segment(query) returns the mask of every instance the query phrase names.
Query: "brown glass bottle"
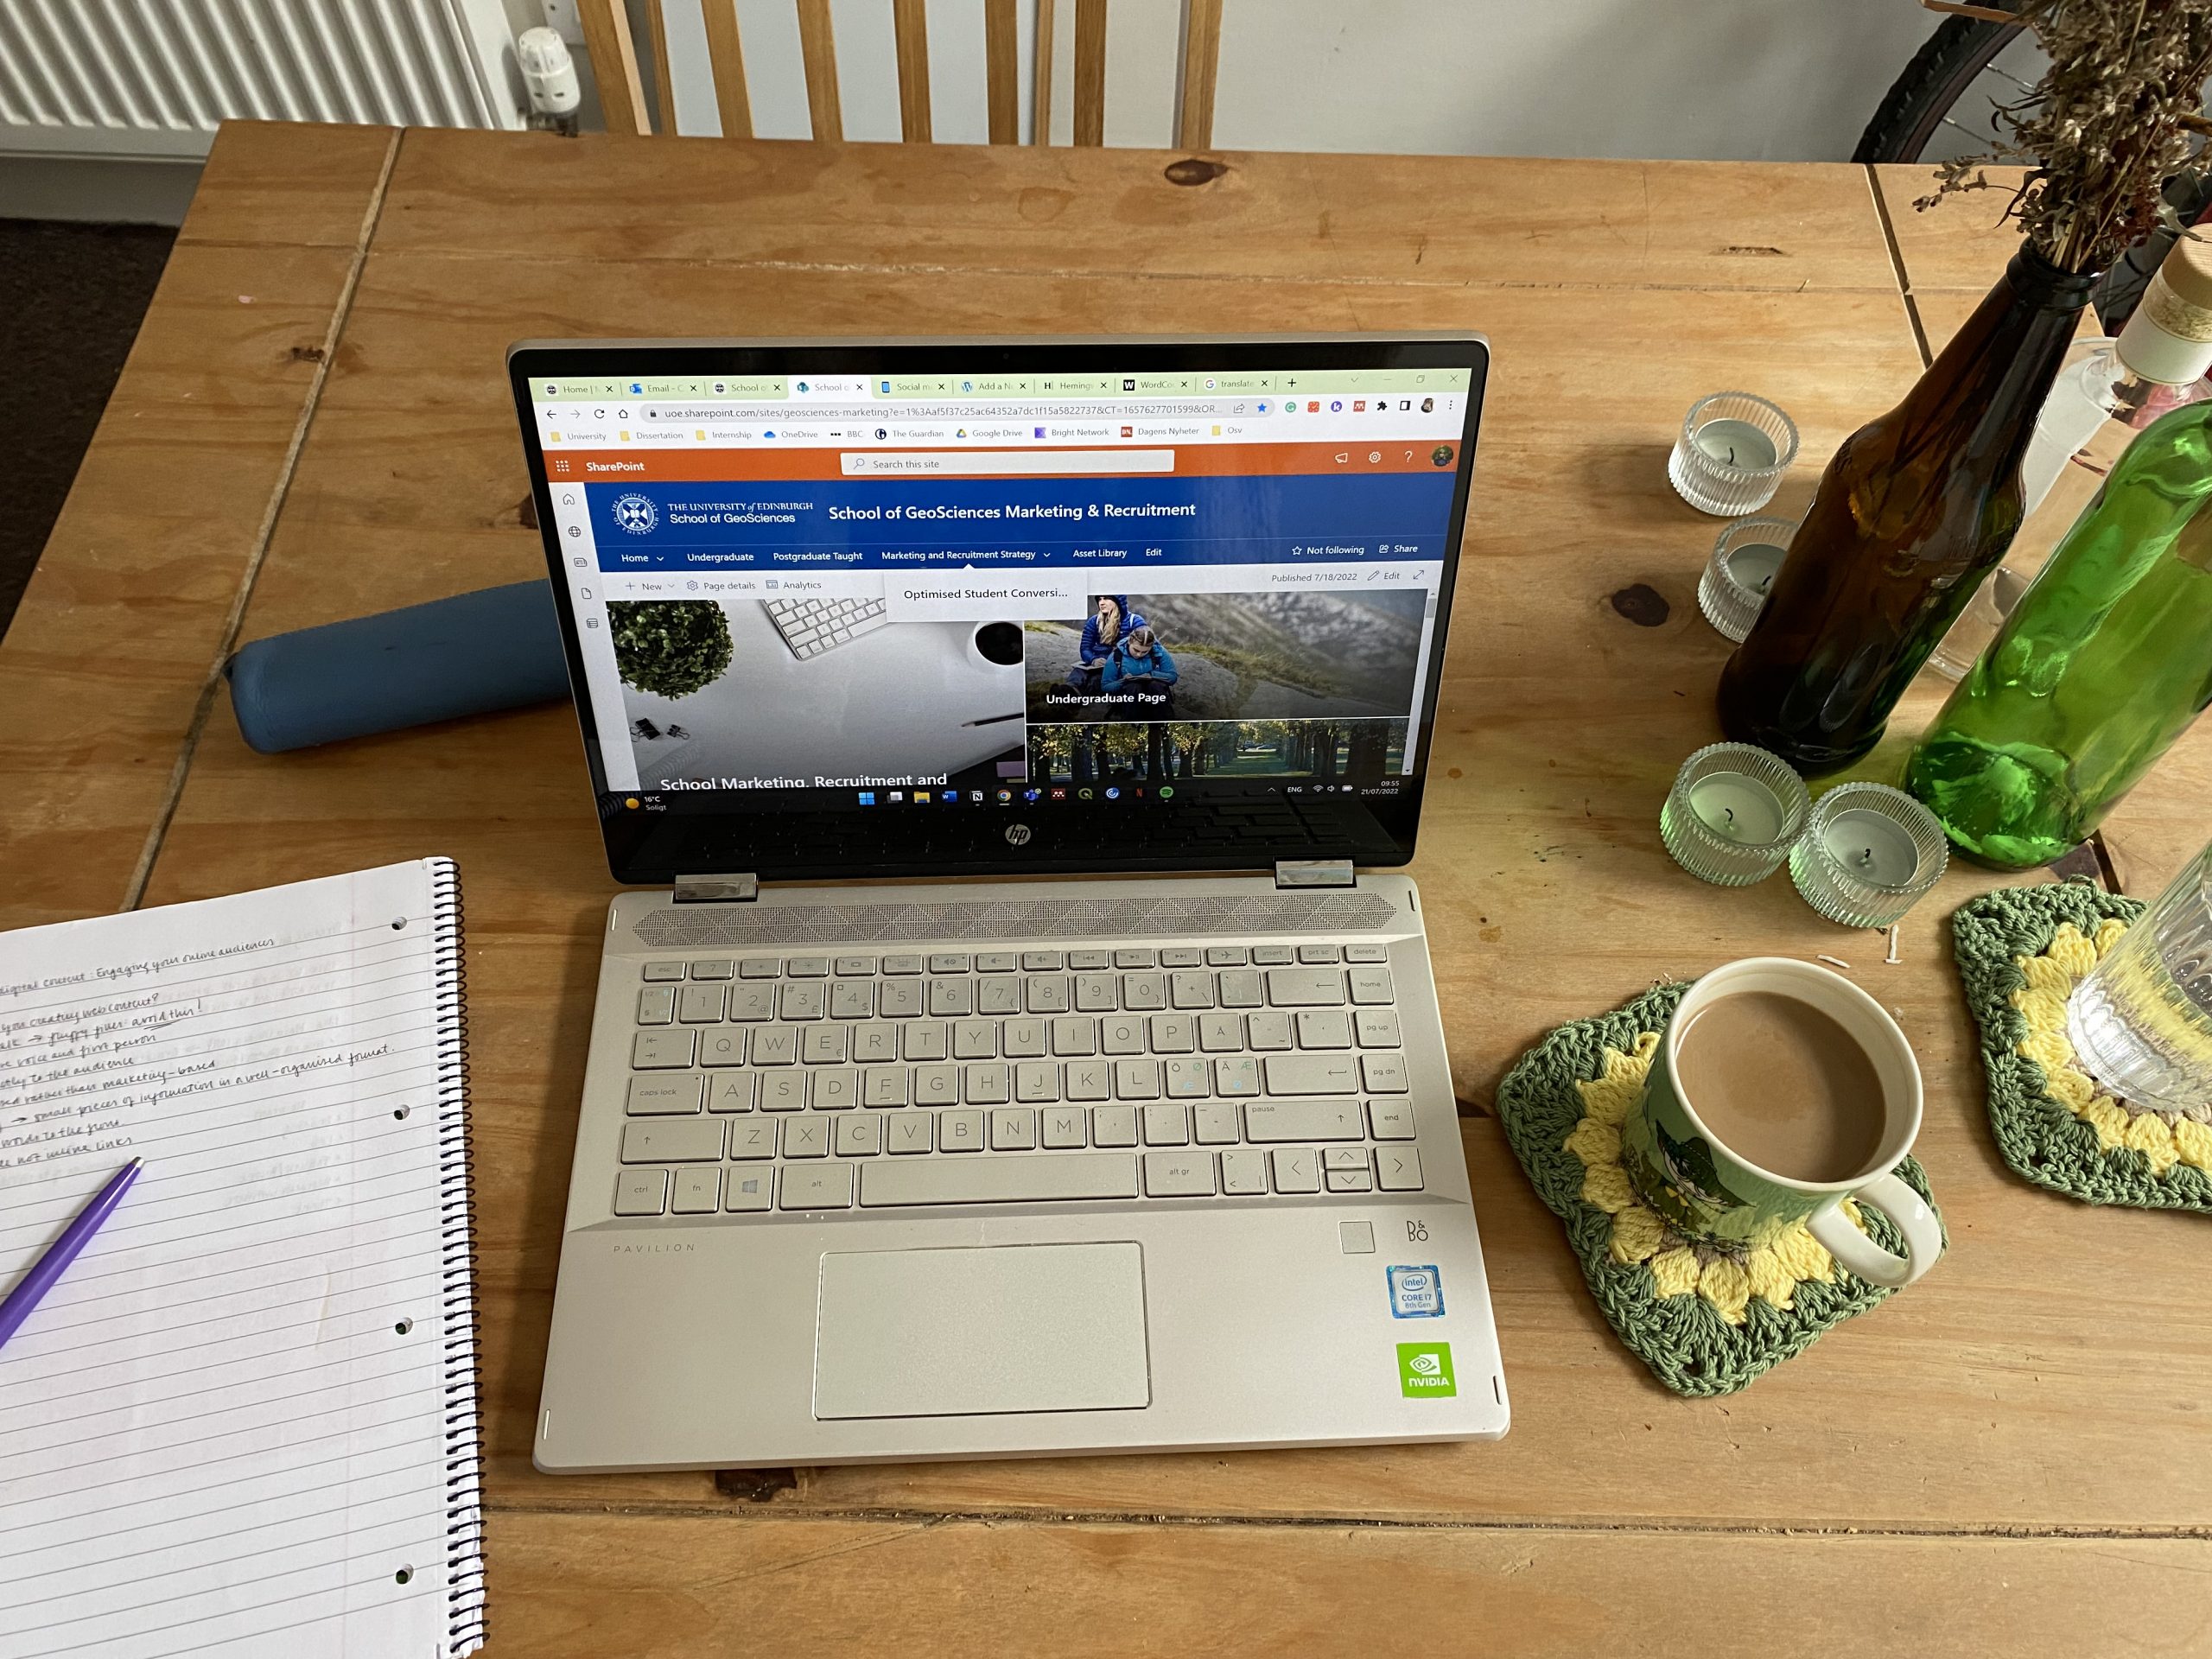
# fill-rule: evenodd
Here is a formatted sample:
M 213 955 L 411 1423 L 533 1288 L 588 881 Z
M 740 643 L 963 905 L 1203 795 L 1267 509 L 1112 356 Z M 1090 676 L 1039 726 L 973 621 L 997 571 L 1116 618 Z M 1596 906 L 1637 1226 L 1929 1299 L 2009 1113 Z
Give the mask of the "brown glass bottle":
M 1807 774 L 1838 771 L 1872 749 L 1897 700 L 1988 572 L 2001 560 L 2024 515 L 2018 463 L 2096 276 L 2063 272 L 2025 247 L 1901 404 L 1848 437 L 1831 461 L 1772 584 L 1767 606 L 1722 671 L 1718 698 L 1721 726 L 1729 738 L 1768 748 Z

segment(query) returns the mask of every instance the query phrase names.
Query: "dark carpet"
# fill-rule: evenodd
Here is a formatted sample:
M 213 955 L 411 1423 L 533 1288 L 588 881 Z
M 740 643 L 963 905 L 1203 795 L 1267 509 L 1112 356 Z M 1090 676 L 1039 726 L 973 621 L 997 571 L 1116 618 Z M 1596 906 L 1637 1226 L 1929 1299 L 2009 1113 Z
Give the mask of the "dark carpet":
M 0 219 L 0 371 L 9 387 L 0 404 L 0 452 L 10 471 L 9 511 L 0 514 L 0 632 L 3 634 L 61 506 L 149 302 L 175 233 L 170 228 Z

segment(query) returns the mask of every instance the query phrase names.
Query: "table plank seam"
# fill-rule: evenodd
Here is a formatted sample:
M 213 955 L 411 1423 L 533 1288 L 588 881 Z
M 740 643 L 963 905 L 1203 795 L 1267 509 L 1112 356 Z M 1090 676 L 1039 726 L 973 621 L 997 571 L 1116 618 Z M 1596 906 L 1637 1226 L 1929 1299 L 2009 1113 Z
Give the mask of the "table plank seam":
M 1899 295 L 1923 366 L 1932 365 L 1933 358 L 1926 329 L 1913 293 L 1912 285 L 1895 226 L 1873 166 L 1868 163 L 1864 171 L 1872 204 Z
M 141 905 L 183 791 L 201 736 L 222 683 L 224 665 L 233 650 L 335 357 L 397 162 L 404 128 L 392 131 L 376 182 L 365 208 L 354 249 L 322 339 L 321 352 L 246 560 L 155 817 L 125 889 L 120 910 L 133 911 Z
M 1974 1539 L 2023 1541 L 2212 1541 L 2212 1523 L 2133 1527 L 1999 1522 L 1916 1526 L 1863 1522 L 1669 1521 L 1654 1518 L 1612 1521 L 1547 1516 L 1508 1519 L 1394 1517 L 1353 1514 L 1284 1516 L 1244 1513 L 1166 1515 L 1115 1511 L 810 1508 L 772 1503 L 716 1507 L 641 1503 L 537 1503 L 486 1499 L 485 1510 L 500 1515 L 790 1522 L 795 1523 L 878 1523 L 912 1529 L 953 1522 L 989 1526 L 1179 1528 L 1530 1534 Z
M 1206 284 L 1224 283 L 1304 289 L 1339 287 L 1396 289 L 1610 293 L 1621 292 L 1682 293 L 1726 297 L 1744 295 L 1874 295 L 1897 292 L 1893 285 L 1840 284 L 1812 288 L 1803 282 L 1717 288 L 1709 283 L 1621 281 L 1593 282 L 1468 277 L 1434 279 L 1418 276 L 1361 275 L 1294 276 L 1199 270 L 1163 270 L 1132 266 L 1007 266 L 990 263 L 927 264 L 906 262 L 798 260 L 760 257 L 718 258 L 689 255 L 608 255 L 547 251 L 533 256 L 533 264 L 633 268 L 643 264 L 661 270 L 695 269 L 805 276 L 841 275 L 935 278 L 985 276 L 1040 280 L 1095 280 L 1099 277 Z M 484 263 L 511 268 L 514 256 L 500 250 L 409 247 L 385 251 L 390 257 Z

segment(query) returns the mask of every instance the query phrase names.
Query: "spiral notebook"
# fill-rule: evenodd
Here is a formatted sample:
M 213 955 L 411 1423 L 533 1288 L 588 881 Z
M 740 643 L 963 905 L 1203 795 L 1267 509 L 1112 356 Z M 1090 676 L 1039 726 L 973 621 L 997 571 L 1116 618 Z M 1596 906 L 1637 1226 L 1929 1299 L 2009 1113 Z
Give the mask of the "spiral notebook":
M 152 1659 L 152 1656 L 372 1659 L 467 1654 L 483 1642 L 480 1482 L 457 871 L 448 860 L 427 860 L 221 899 L 0 934 L 0 1291 L 13 1282 L 116 1168 L 137 1155 L 144 1168 L 123 1205 L 0 1353 L 0 1651 L 13 1659 Z

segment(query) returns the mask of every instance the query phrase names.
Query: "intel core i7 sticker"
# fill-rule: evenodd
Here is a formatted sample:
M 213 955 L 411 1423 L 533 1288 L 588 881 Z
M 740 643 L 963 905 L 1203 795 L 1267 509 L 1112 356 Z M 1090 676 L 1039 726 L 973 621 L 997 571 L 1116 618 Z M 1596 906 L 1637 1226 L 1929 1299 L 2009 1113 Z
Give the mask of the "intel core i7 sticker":
M 1441 1317 L 1445 1312 L 1438 1269 L 1433 1265 L 1392 1265 L 1386 1268 L 1393 1316 L 1399 1319 Z

